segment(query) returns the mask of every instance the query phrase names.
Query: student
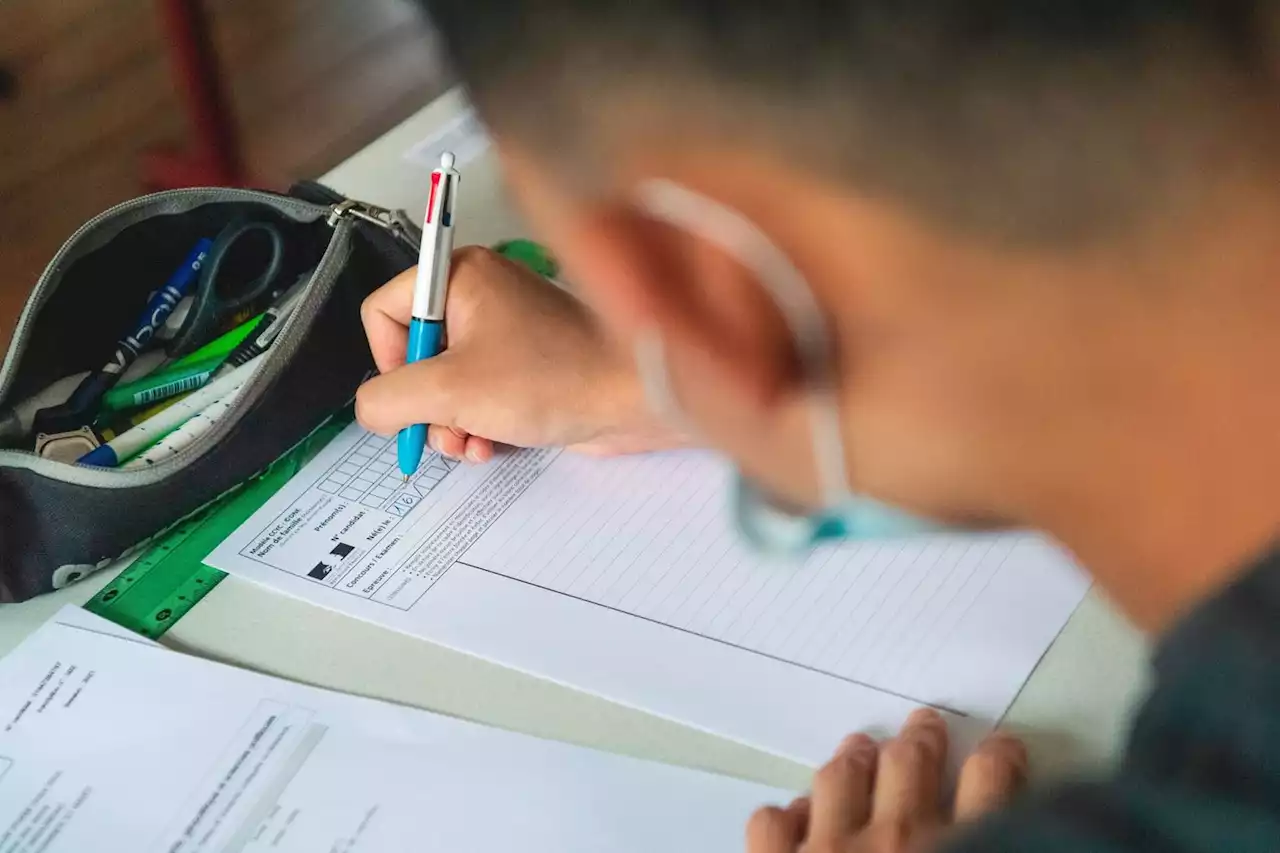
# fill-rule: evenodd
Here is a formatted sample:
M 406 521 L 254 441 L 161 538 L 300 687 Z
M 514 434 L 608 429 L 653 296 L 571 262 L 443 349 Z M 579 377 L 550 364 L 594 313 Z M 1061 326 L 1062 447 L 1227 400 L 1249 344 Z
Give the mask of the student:
M 856 734 L 815 778 L 810 799 L 760 812 L 747 828 L 750 853 L 913 850 L 1268 851 L 1280 850 L 1280 556 L 1274 551 L 1280 500 L 1280 12 L 1263 0 L 903 2 L 899 0 L 435 0 L 427 4 L 457 69 L 495 136 L 511 188 L 589 306 L 481 249 L 458 254 L 448 309 L 450 350 L 435 360 L 401 369 L 412 279 L 400 277 L 369 300 L 365 320 L 382 375 L 359 396 L 361 421 L 381 433 L 427 421 L 437 450 L 477 462 L 489 458 L 494 443 L 571 445 L 597 452 L 644 451 L 690 440 L 722 449 L 743 469 L 740 524 L 755 541 L 773 547 L 801 546 L 820 533 L 908 531 L 920 519 L 960 526 L 1026 525 L 1046 531 L 1068 547 L 1132 621 L 1157 639 L 1154 691 L 1141 711 L 1120 768 L 1108 778 L 1010 802 L 1025 769 L 1022 747 L 1003 736 L 984 743 L 962 772 L 954 813 L 938 796 L 945 732 L 936 715 L 916 714 L 898 737 L 878 746 Z M 642 377 L 669 421 L 649 415 Z

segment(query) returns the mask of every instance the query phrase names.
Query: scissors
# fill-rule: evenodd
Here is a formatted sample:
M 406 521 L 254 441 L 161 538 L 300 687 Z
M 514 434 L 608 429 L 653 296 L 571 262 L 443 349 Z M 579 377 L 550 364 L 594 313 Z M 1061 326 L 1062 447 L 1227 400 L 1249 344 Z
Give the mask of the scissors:
M 238 220 L 225 227 L 218 235 L 202 267 L 191 305 L 184 320 L 167 347 L 170 358 L 179 358 L 206 344 L 224 329 L 262 309 L 279 293 L 285 257 L 284 238 L 279 228 L 272 223 L 252 220 Z
M 143 318 L 117 344 L 116 352 L 104 367 L 87 375 L 64 403 L 42 409 L 34 415 L 33 429 L 51 440 L 79 437 L 81 428 L 91 423 L 104 396 L 143 352 L 155 345 L 157 329 L 171 317 L 178 304 L 194 287 L 195 292 L 187 314 L 171 344 L 169 356 L 178 357 L 199 348 L 242 314 L 262 309 L 284 289 L 278 284 L 284 265 L 285 248 L 282 232 L 272 223 L 238 219 L 223 229 L 215 240 L 202 239 L 170 281 L 150 297 Z

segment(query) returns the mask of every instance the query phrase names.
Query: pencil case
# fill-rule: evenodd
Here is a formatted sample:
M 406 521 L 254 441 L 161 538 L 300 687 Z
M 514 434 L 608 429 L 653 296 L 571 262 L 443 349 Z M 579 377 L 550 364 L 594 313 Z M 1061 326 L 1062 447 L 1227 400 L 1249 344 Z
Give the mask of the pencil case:
M 297 303 L 249 379 L 208 432 L 167 460 L 142 469 L 98 468 L 44 458 L 26 444 L 0 449 L 0 602 L 18 602 L 67 586 L 115 562 L 158 534 L 254 477 L 351 403 L 359 386 L 375 370 L 359 316 L 365 296 L 416 262 L 420 233 L 406 215 L 346 199 L 318 184 L 300 184 L 287 194 L 224 188 L 172 190 L 127 201 L 90 220 L 63 245 L 36 284 L 15 329 L 0 372 L 0 410 L 32 397 L 65 376 L 100 369 L 115 349 L 121 333 L 196 244 L 236 222 L 272 223 L 282 245 L 279 274 L 298 283 Z

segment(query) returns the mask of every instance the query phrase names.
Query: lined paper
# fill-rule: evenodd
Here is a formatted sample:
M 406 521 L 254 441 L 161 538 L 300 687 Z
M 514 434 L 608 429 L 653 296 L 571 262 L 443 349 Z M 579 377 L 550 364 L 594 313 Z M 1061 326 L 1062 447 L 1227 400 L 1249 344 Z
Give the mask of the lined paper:
M 1057 550 L 1033 535 L 942 536 L 826 546 L 797 561 L 765 560 L 743 549 L 725 511 L 726 468 L 711 455 L 687 452 L 601 461 L 553 450 L 514 451 L 483 467 L 458 466 L 436 481 L 402 518 L 324 493 L 317 484 L 356 447 L 368 453 L 370 437 L 353 427 L 211 557 L 213 564 L 312 601 L 785 755 L 816 763 L 850 730 L 895 728 L 913 708 L 928 704 L 951 715 L 961 745 L 982 735 L 998 720 L 1087 590 L 1087 579 Z M 319 580 L 306 572 L 335 536 L 358 543 Z
M 743 549 L 720 507 L 724 492 L 707 459 L 691 455 L 671 455 L 651 461 L 628 460 L 604 465 L 584 457 L 566 456 L 465 555 L 468 563 L 553 591 L 796 664 L 913 697 L 924 703 L 935 671 L 959 664 L 946 651 L 964 648 L 989 609 L 973 607 L 1013 556 L 1034 554 L 1042 548 L 1033 537 L 948 538 L 823 548 L 796 565 L 764 562 Z

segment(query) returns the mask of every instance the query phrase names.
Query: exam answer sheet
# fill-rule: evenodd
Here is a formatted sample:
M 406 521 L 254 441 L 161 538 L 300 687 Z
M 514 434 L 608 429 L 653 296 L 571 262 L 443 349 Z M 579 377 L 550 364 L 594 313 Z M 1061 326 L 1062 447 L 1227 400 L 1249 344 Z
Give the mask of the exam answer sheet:
M 792 794 L 763 786 L 511 733 L 421 711 L 299 685 L 172 652 L 152 643 L 123 637 L 106 621 L 70 607 L 0 662 L 0 849 L 6 853 L 315 853 L 381 853 L 424 850 L 488 853 L 707 851 L 738 852 L 746 819 L 764 802 L 785 802 Z
M 1089 581 L 1063 554 L 1033 535 L 948 536 L 827 546 L 796 562 L 762 560 L 740 547 L 723 504 L 728 470 L 711 455 L 693 451 L 600 461 L 552 448 L 508 451 L 486 466 L 471 467 L 431 454 L 407 484 L 397 472 L 394 443 L 352 425 L 208 558 L 211 565 L 303 599 L 813 765 L 824 762 L 843 736 L 852 731 L 891 732 L 918 706 L 931 705 L 948 716 L 957 753 L 971 746 L 997 722 L 1087 591 Z

